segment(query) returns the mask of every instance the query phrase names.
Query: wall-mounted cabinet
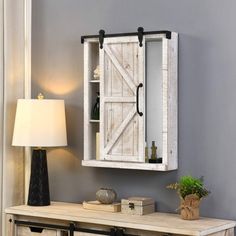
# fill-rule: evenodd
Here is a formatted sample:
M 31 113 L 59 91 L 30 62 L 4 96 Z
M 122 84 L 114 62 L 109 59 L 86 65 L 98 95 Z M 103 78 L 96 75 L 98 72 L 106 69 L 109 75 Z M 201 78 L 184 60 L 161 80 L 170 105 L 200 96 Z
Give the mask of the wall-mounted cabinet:
M 140 46 L 139 36 L 122 36 L 104 37 L 101 49 L 98 37 L 83 37 L 84 43 L 84 158 L 82 162 L 83 167 L 84 166 L 118 168 L 165 171 L 177 169 L 178 164 L 177 103 L 177 86 L 178 40 L 178 34 L 170 31 L 168 35 L 164 33 L 149 33 L 143 35 L 142 46 Z M 151 147 L 152 141 L 154 141 L 157 148 L 156 154 L 158 163 L 150 163 L 146 156 L 151 157 Z M 99 117 L 94 116 L 98 99 L 98 93 L 100 94 Z M 155 151 L 155 146 L 152 151 Z

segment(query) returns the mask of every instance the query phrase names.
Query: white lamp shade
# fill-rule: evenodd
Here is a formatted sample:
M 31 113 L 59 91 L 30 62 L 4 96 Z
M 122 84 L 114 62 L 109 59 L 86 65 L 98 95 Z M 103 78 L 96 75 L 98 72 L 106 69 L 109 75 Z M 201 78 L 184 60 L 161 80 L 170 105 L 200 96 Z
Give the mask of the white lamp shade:
M 66 124 L 65 113 L 65 106 L 63 100 L 39 99 L 18 99 L 17 104 L 16 114 L 12 145 L 15 146 L 43 147 L 67 146 Z

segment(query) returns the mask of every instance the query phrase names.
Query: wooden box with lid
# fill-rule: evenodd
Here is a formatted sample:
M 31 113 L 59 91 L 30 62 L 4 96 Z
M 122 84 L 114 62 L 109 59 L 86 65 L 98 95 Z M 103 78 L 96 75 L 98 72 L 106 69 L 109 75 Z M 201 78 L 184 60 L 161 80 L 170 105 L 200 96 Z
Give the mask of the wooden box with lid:
M 155 210 L 155 204 L 154 200 L 150 198 L 140 197 L 131 197 L 127 199 L 122 199 L 121 204 L 121 212 L 126 214 L 139 215 L 143 215 L 153 213 Z

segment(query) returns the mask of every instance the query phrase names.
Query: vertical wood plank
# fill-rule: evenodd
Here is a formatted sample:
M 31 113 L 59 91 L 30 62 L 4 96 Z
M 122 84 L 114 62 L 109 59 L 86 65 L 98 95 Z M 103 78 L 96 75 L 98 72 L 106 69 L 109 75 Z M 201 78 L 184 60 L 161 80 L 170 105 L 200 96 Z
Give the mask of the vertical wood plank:
M 133 120 L 133 154 L 134 156 L 138 156 L 139 140 L 139 119 L 137 114 L 136 114 Z M 139 82 L 137 81 L 139 80 L 138 75 L 139 66 L 138 61 L 139 63 L 138 56 L 138 45 L 133 44 L 133 76 L 135 85 L 138 86 Z
M 178 34 L 174 32 L 172 32 L 172 36 L 171 40 L 168 40 L 168 47 L 167 49 L 168 57 L 167 61 L 168 65 L 168 85 L 167 83 L 168 89 L 168 100 L 167 104 L 168 108 L 168 117 L 167 122 L 168 122 L 167 126 L 168 132 L 168 145 L 167 149 L 168 157 L 168 168 L 169 170 L 178 168 L 178 65 Z
M 88 42 L 84 42 L 84 159 L 86 160 L 90 160 L 88 159 L 92 158 L 91 147 L 91 142 L 92 138 L 91 133 L 91 124 L 89 123 L 90 117 L 90 112 L 89 112 L 91 105 L 91 98 L 89 88 L 89 71 L 91 67 L 91 62 L 89 58 L 91 48 L 90 47 Z
M 129 156 L 134 155 L 134 127 L 133 125 L 135 121 L 135 117 L 127 126 L 125 130 L 122 135 L 123 139 L 123 155 L 127 155 L 127 161 L 129 160 Z M 133 62 L 134 56 L 133 58 L 134 51 L 134 43 L 123 43 L 122 53 L 123 55 L 123 59 L 122 63 L 124 68 L 126 68 L 126 70 L 130 76 L 135 82 L 136 78 L 134 78 L 134 60 Z M 123 96 L 125 97 L 134 96 L 134 95 L 130 89 L 125 85 L 125 81 L 123 81 Z M 125 118 L 127 113 L 129 112 L 129 111 L 134 105 L 130 103 L 124 103 L 123 106 L 123 118 Z M 135 44 L 136 48 L 138 44 Z
M 110 76 L 112 83 L 111 92 L 111 96 L 114 97 L 122 97 L 122 89 L 123 85 L 122 78 L 120 74 L 114 66 L 115 65 L 111 65 L 111 78 Z M 122 118 L 123 104 L 121 103 L 111 103 L 112 109 L 112 113 L 111 126 L 113 131 L 115 132 L 121 123 L 122 123 L 123 117 Z M 121 136 L 114 145 L 110 153 L 108 154 L 117 155 L 121 155 L 123 146 L 123 140 Z M 122 46 L 121 44 L 110 44 L 109 46 L 119 61 L 122 61 L 122 56 L 121 52 Z
M 138 83 L 143 83 L 143 87 L 140 91 L 139 100 L 140 105 L 139 107 L 141 111 L 142 111 L 144 115 L 143 116 L 139 116 L 138 114 L 139 132 L 138 138 L 139 154 L 139 161 L 141 162 L 145 162 L 145 153 L 144 148 L 145 142 L 145 85 L 145 47 L 139 47 L 138 45 Z M 145 45 L 145 37 L 143 40 L 143 45 Z
M 105 62 L 104 68 L 104 86 L 106 89 L 104 97 L 108 96 L 112 96 L 112 64 L 111 62 L 105 53 L 104 54 L 104 64 Z M 109 103 L 104 103 L 105 109 L 105 115 L 104 119 L 105 123 L 105 145 L 107 144 L 112 137 L 113 134 L 112 129 L 112 120 L 113 114 L 112 103 L 107 102 Z M 105 77 L 106 78 L 108 79 L 105 80 Z
M 104 49 L 100 49 L 99 47 L 99 56 L 100 74 L 100 125 L 99 129 L 100 135 L 100 159 L 103 160 L 104 160 L 104 151 L 105 141 L 107 134 L 105 130 L 106 130 L 107 121 L 105 117 L 107 117 L 107 111 L 105 110 L 106 108 L 104 102 L 104 98 L 106 90 L 105 85 L 104 79 L 105 71 L 106 68 L 104 67 L 106 66 L 104 60 L 105 60 Z

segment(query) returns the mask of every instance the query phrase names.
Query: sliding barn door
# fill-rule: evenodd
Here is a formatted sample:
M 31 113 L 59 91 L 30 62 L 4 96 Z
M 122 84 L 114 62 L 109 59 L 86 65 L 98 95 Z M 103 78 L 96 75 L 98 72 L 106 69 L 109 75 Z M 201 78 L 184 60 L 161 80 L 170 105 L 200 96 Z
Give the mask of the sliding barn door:
M 100 51 L 101 86 L 100 89 L 101 95 L 100 104 L 100 111 L 101 115 L 100 122 L 100 156 L 101 160 L 135 162 L 144 162 L 144 144 L 145 140 L 144 133 L 144 116 L 140 113 L 144 111 L 144 87 L 141 86 L 144 85 L 144 53 L 145 47 L 140 47 L 137 36 L 133 37 L 127 37 L 105 38 L 104 41 L 103 47 Z

